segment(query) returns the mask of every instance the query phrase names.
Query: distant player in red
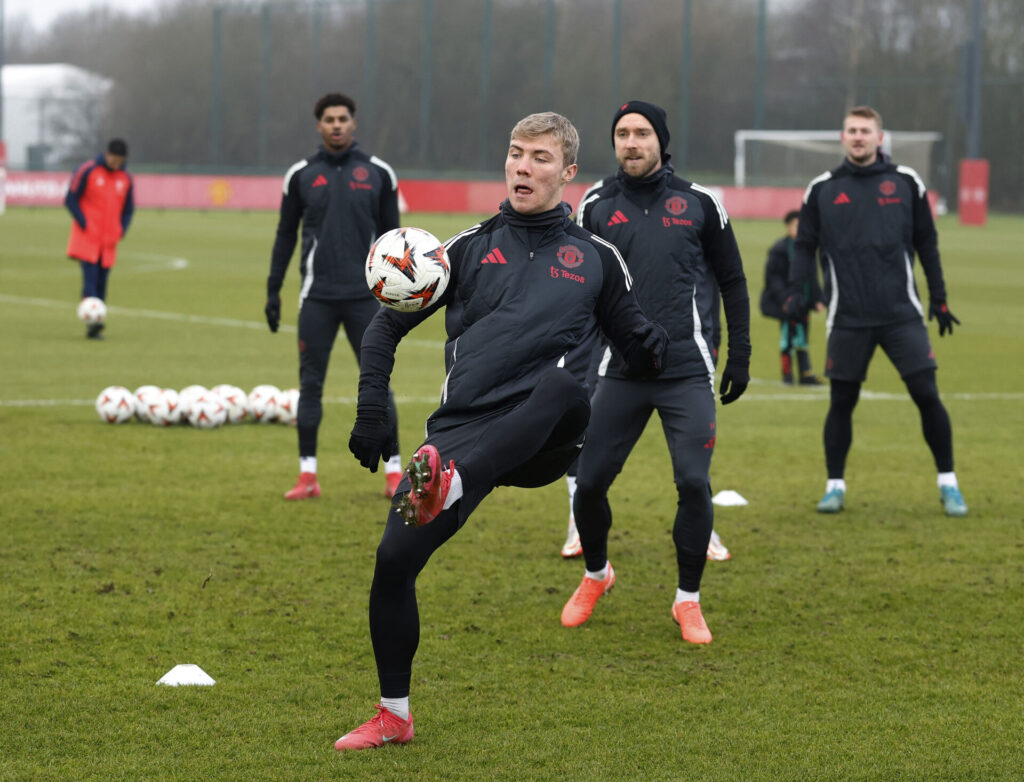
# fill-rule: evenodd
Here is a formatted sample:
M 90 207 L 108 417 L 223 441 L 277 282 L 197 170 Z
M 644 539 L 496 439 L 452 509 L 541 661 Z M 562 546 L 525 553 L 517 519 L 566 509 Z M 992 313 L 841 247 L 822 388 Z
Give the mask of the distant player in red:
M 110 141 L 105 152 L 79 166 L 72 178 L 65 200 L 65 205 L 73 218 L 67 250 L 68 257 L 80 262 L 83 277 L 82 298 L 93 297 L 105 300 L 108 275 L 116 260 L 116 247 L 127 231 L 134 211 L 132 178 L 124 169 L 128 148 L 124 140 L 117 138 Z M 87 326 L 87 338 L 102 339 L 103 322 Z

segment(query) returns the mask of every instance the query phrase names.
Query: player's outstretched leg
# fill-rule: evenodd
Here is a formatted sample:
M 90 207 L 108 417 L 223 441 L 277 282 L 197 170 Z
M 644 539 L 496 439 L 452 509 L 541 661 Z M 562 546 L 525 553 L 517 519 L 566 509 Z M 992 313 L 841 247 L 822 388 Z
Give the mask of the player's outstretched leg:
M 334 744 L 334 748 L 339 751 L 367 749 L 381 747 L 387 744 L 406 744 L 414 737 L 413 715 L 409 713 L 408 719 L 403 719 L 379 704 L 375 704 L 376 715 L 362 725 L 339 738 Z

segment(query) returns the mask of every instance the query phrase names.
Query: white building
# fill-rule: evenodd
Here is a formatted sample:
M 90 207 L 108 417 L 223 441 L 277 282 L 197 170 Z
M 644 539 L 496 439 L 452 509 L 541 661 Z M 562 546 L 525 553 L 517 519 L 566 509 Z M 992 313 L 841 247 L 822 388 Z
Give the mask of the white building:
M 3 134 L 7 149 L 8 168 L 14 170 L 47 167 L 58 164 L 68 156 L 83 154 L 81 147 L 97 138 L 113 81 L 87 70 L 69 64 L 43 64 L 39 65 L 6 65 L 2 67 Z M 98 148 L 86 150 L 86 155 L 98 152 Z

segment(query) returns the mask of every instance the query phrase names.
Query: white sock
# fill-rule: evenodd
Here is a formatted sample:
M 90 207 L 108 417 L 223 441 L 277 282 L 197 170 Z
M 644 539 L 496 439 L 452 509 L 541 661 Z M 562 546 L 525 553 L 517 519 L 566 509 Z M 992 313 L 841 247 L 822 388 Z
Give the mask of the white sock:
M 828 479 L 826 486 L 826 493 L 837 489 L 845 493 L 846 489 L 845 479 Z
M 950 472 L 942 473 L 938 473 L 937 484 L 940 489 L 945 486 L 950 486 L 958 489 L 958 483 L 955 472 Z
M 576 527 L 573 512 L 573 507 L 574 497 L 576 490 L 576 477 L 567 475 L 566 477 L 566 481 L 568 489 L 568 496 L 570 512 L 569 514 L 568 529 L 569 535 L 576 531 Z
M 599 581 L 603 581 L 607 578 L 610 565 L 610 563 L 606 561 L 605 567 L 598 571 L 593 572 L 588 570 L 585 573 L 586 577 Z
M 310 456 L 308 457 L 300 457 L 300 472 L 317 474 L 317 456 Z
M 380 700 L 381 705 L 393 714 L 404 720 L 408 720 L 410 711 L 409 708 L 409 697 L 397 698 L 385 698 L 382 696 Z
M 442 510 L 448 509 L 463 496 L 463 489 L 462 480 L 458 470 L 455 470 L 450 483 L 449 490 L 443 505 Z
M 676 603 L 683 602 L 700 602 L 700 595 L 699 591 L 695 592 L 688 592 L 681 589 L 677 588 L 675 600 Z
M 399 454 L 395 454 L 390 457 L 385 464 L 385 473 L 399 473 L 403 472 L 403 467 L 401 458 Z

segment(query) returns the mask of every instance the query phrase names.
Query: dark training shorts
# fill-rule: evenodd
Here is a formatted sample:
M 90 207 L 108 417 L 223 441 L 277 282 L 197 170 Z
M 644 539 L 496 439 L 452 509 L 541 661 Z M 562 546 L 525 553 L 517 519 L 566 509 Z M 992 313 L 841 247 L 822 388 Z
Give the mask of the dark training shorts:
M 828 378 L 842 381 L 863 382 L 867 376 L 867 369 L 876 346 L 880 345 L 903 379 L 925 369 L 935 369 L 937 365 L 924 320 L 873 327 L 857 328 L 833 328 L 828 338 L 825 373 Z

